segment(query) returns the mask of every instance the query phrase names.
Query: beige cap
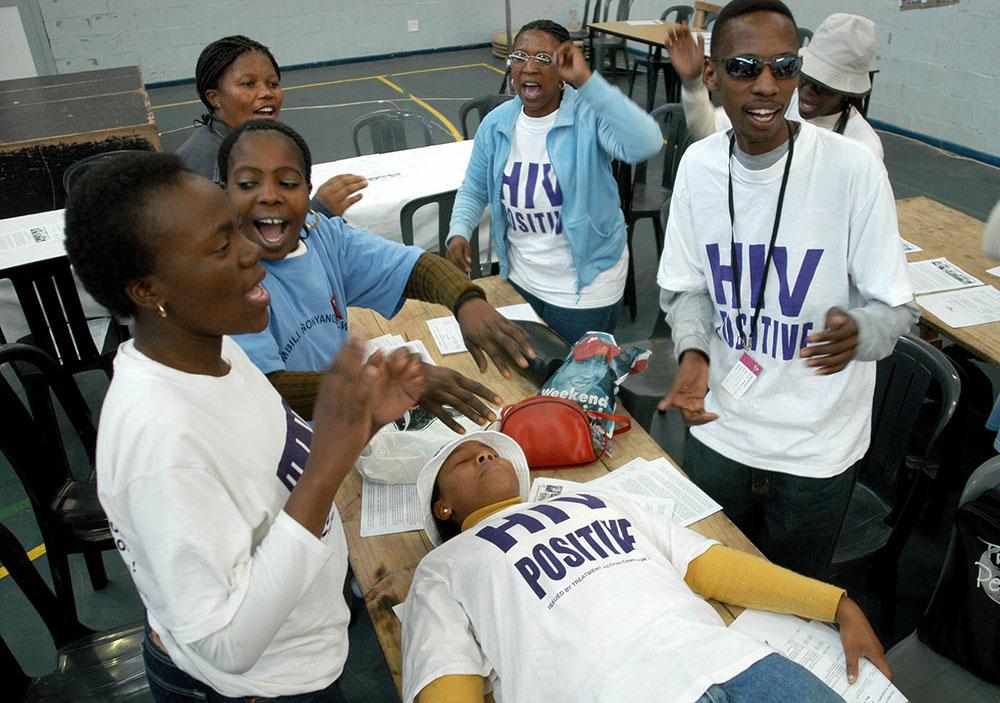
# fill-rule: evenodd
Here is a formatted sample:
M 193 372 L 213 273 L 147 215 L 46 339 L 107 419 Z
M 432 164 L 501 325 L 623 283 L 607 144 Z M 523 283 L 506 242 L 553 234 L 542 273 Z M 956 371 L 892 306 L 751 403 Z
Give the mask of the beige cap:
M 992 259 L 996 260 L 1000 260 L 1000 200 L 994 207 L 984 229 L 983 240 L 983 250 L 986 255 Z
M 850 95 L 864 95 L 872 89 L 869 72 L 874 66 L 875 57 L 879 44 L 879 36 L 875 22 L 862 16 L 843 13 L 835 13 L 826 18 L 816 30 L 810 43 L 799 51 L 803 59 L 801 72 L 805 77 L 836 91 Z

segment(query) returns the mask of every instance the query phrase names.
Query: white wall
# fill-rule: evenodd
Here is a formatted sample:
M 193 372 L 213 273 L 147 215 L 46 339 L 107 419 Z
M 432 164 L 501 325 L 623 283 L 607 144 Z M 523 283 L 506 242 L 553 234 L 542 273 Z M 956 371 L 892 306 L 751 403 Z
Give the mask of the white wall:
M 192 78 L 197 55 L 206 43 L 226 34 L 243 33 L 270 46 L 282 66 L 485 42 L 504 26 L 504 2 L 497 0 L 215 0 L 37 0 L 58 72 L 72 72 L 102 67 L 140 64 L 147 83 Z M 879 24 L 882 40 L 877 63 L 879 69 L 870 116 L 889 124 L 1000 157 L 1000 0 L 963 0 L 956 6 L 900 12 L 898 0 L 786 0 L 802 26 L 814 29 L 830 12 L 843 11 L 869 16 Z M 582 10 L 583 0 L 512 0 L 514 26 L 541 16 L 568 24 Z M 632 18 L 656 17 L 671 3 L 666 0 L 635 0 Z M 408 19 L 420 20 L 420 32 L 406 32 Z
M 36 76 L 37 74 L 28 42 L 18 10 L 16 6 L 0 7 L 0 56 L 4 57 L 0 65 L 0 80 L 17 79 Z

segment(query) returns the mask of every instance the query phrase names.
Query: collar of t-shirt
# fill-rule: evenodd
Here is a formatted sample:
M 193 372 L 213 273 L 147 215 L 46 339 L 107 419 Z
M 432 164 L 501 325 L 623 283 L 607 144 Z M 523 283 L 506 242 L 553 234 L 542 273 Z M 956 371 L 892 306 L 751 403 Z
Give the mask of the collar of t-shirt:
M 296 248 L 296 249 L 290 252 L 284 257 L 289 259 L 301 256 L 305 254 L 308 250 L 306 243 L 301 239 L 300 239 Z
M 518 496 L 491 504 L 478 509 L 465 518 L 461 526 L 463 532 L 470 529 L 483 520 L 505 508 L 523 502 L 522 498 Z
M 747 153 L 742 150 L 737 142 L 734 147 L 734 154 L 738 162 L 745 168 L 752 171 L 759 171 L 768 168 L 778 162 L 788 152 L 788 140 L 784 140 L 779 146 L 772 150 L 761 154 L 753 155 Z M 801 128 L 793 134 L 792 139 L 795 139 L 801 131 Z
M 559 112 L 558 109 L 547 115 L 540 117 L 531 117 L 526 114 L 523 109 L 518 115 L 516 127 L 519 130 L 525 130 L 529 132 L 540 133 L 547 133 L 554 125 Z

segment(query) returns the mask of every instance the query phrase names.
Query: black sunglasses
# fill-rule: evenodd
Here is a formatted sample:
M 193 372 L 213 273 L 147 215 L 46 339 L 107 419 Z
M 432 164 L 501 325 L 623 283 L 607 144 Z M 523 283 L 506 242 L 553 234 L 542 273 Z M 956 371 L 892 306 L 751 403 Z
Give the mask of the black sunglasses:
M 722 64 L 727 74 L 732 78 L 738 80 L 752 80 L 761 75 L 765 66 L 769 66 L 774 79 L 788 79 L 799 75 L 802 64 L 802 56 L 787 53 L 767 60 L 752 55 L 739 55 L 715 61 Z

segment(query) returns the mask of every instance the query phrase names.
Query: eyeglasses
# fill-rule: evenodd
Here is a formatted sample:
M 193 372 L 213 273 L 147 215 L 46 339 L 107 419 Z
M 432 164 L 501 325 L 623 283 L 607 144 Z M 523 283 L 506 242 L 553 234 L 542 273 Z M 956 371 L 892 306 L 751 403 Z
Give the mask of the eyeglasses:
M 739 55 L 715 61 L 722 64 L 727 74 L 732 78 L 738 80 L 752 80 L 761 75 L 765 66 L 769 66 L 774 79 L 788 79 L 799 75 L 802 64 L 802 57 L 798 55 L 786 54 L 766 60 L 756 56 L 746 55 Z
M 548 66 L 552 64 L 554 60 L 552 56 L 546 53 L 538 53 L 533 56 L 529 56 L 525 51 L 516 51 L 509 54 L 508 58 L 512 64 L 523 65 L 527 65 L 532 59 L 541 66 Z

